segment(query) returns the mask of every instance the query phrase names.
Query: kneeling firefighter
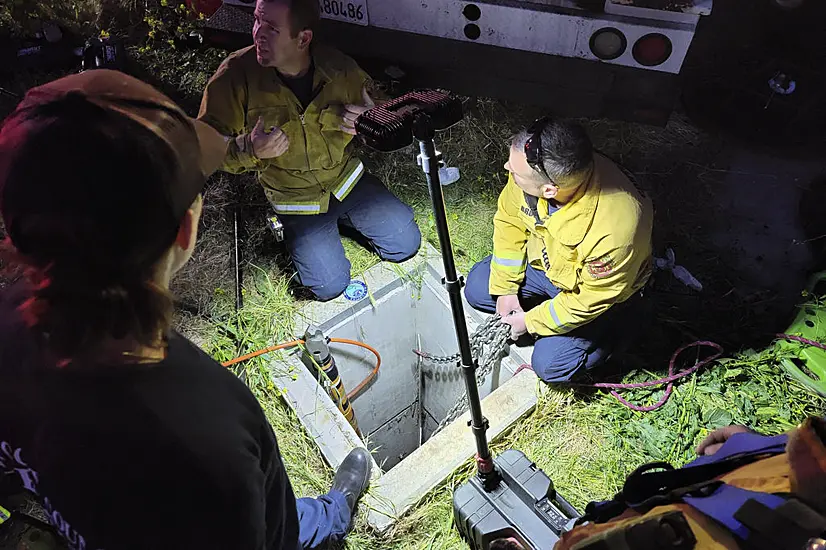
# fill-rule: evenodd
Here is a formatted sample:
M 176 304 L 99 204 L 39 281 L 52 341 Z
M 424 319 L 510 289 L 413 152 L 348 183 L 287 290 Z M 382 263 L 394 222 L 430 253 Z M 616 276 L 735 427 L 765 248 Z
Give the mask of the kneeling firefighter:
M 578 526 L 564 535 L 555 550 L 622 550 L 697 549 L 812 550 L 826 548 L 826 420 L 811 418 L 790 433 L 772 437 L 763 436 L 739 427 L 728 427 L 711 434 L 697 452 L 706 454 L 683 468 L 675 469 L 665 463 L 655 463 L 641 467 L 629 476 L 621 492 L 611 501 L 589 504 Z

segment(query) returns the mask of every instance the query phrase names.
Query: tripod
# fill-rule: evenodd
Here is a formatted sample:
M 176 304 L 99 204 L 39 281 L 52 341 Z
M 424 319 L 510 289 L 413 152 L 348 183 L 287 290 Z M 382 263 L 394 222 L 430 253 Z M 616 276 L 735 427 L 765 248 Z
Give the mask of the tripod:
M 461 294 L 464 280 L 457 274 L 448 225 L 443 193 L 439 175 L 439 158 L 434 145 L 435 130 L 428 114 L 420 113 L 414 117 L 412 127 L 413 135 L 419 144 L 421 165 L 426 177 L 445 271 L 444 284 L 448 293 L 460 352 L 461 364 L 471 417 L 470 426 L 475 438 L 477 474 L 454 492 L 454 514 L 456 526 L 473 549 L 487 549 L 492 541 L 501 538 L 509 538 L 519 541 L 523 547 L 538 550 L 552 549 L 561 535 L 579 514 L 564 498 L 557 494 L 549 477 L 535 466 L 523 453 L 515 450 L 507 450 L 494 460 L 491 455 L 486 434 L 489 424 L 483 413 L 475 375 L 477 366 L 472 354 Z
M 419 159 L 427 180 L 445 272 L 443 282 L 448 292 L 460 354 L 462 368 L 471 416 L 470 426 L 475 437 L 477 474 L 454 492 L 454 519 L 457 528 L 474 550 L 487 550 L 495 539 L 514 539 L 526 549 L 551 550 L 561 534 L 579 514 L 570 504 L 557 494 L 549 477 L 518 450 L 508 450 L 493 459 L 487 440 L 488 421 L 483 415 L 479 392 L 475 377 L 477 366 L 472 354 L 461 294 L 464 281 L 457 274 L 449 231 L 443 193 L 439 173 L 441 159 L 436 151 L 434 141 L 436 131 L 448 128 L 462 119 L 462 105 L 458 98 L 443 90 L 418 90 L 397 98 L 363 113 L 355 122 L 357 133 L 367 145 L 380 151 L 394 151 L 408 146 L 414 138 L 419 144 Z
M 444 266 L 445 276 L 443 282 L 448 293 L 460 352 L 462 369 L 471 415 L 471 427 L 476 441 L 477 453 L 476 458 L 479 475 L 488 485 L 497 481 L 497 473 L 493 465 L 486 435 L 489 424 L 482 412 L 478 388 L 475 376 L 477 365 L 472 355 L 469 335 L 460 291 L 465 282 L 458 275 L 456 269 L 439 172 L 439 160 L 435 147 L 435 131 L 427 114 L 421 113 L 413 119 L 413 135 L 419 143 L 421 164 L 426 177 Z

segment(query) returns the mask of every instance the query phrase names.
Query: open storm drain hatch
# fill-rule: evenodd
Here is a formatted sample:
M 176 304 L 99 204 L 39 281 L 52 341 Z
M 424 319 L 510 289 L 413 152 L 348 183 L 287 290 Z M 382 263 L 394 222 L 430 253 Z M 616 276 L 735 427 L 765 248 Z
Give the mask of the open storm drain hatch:
M 458 349 L 448 295 L 442 285 L 437 251 L 427 245 L 419 255 L 401 266 L 377 265 L 361 277 L 371 292 L 363 299 L 355 302 L 342 298 L 326 303 L 310 303 L 295 319 L 300 331 L 309 324 L 319 328 L 327 338 L 363 341 L 381 354 L 381 368 L 373 380 L 350 401 L 361 439 L 300 359 L 300 351 L 273 363 L 276 385 L 284 389 L 286 399 L 330 466 L 336 467 L 352 447 L 363 445 L 371 450 L 379 477 L 371 488 L 369 522 L 379 530 L 387 527 L 406 509 L 473 455 L 473 440 L 463 417 L 445 425 L 442 431 L 434 435 L 465 393 L 462 371 L 454 364 L 416 355 L 415 349 L 437 356 L 453 355 Z M 479 386 L 481 397 L 503 395 L 501 402 L 491 406 L 491 433 L 504 430 L 533 407 L 536 401 L 533 373 L 529 372 L 513 395 L 506 395 L 518 367 L 529 359 L 532 349 L 509 347 Z M 375 366 L 375 357 L 368 349 L 331 342 L 329 348 L 346 391 L 357 387 Z M 473 333 L 488 317 L 469 308 L 465 310 L 469 329 Z
M 361 432 L 377 463 L 384 471 L 388 471 L 430 438 L 464 393 L 464 381 L 459 368 L 453 363 L 435 361 L 415 354 L 412 350 L 423 350 L 441 356 L 454 354 L 457 346 L 449 308 L 442 295 L 441 283 L 431 273 L 427 273 L 419 288 L 411 288 L 412 283 L 404 284 L 399 279 L 388 284 L 377 308 L 368 302 L 352 311 L 352 316 L 320 324 L 327 337 L 364 341 L 380 351 L 383 367 L 373 383 L 351 402 Z M 369 352 L 350 346 L 331 344 L 330 349 L 334 356 L 345 388 L 356 387 L 370 370 L 375 360 Z M 500 367 L 494 387 L 512 375 L 509 370 L 502 376 Z

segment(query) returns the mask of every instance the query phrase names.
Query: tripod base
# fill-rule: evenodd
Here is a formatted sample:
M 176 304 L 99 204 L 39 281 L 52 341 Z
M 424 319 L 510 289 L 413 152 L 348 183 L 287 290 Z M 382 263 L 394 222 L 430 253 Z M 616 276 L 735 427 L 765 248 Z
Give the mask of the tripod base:
M 453 499 L 454 505 L 454 520 L 458 530 L 473 550 L 487 550 L 493 540 L 503 538 L 515 538 L 527 549 L 542 550 L 552 550 L 562 533 L 568 530 L 572 519 L 579 517 L 578 512 L 563 498 L 557 494 L 550 478 L 521 452 L 516 450 L 507 450 L 492 460 L 502 480 L 488 489 L 477 475 L 455 490 Z

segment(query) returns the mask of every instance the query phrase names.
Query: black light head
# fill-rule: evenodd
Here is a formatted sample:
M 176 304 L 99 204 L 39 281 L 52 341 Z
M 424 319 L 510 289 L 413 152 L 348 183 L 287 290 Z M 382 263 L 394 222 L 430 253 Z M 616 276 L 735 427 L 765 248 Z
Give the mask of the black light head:
M 435 131 L 445 130 L 460 121 L 463 117 L 461 100 L 448 91 L 442 90 L 417 90 L 366 111 L 356 120 L 355 127 L 357 133 L 369 147 L 384 152 L 396 151 L 413 143 L 415 122 L 423 116 L 427 117 L 429 128 Z

